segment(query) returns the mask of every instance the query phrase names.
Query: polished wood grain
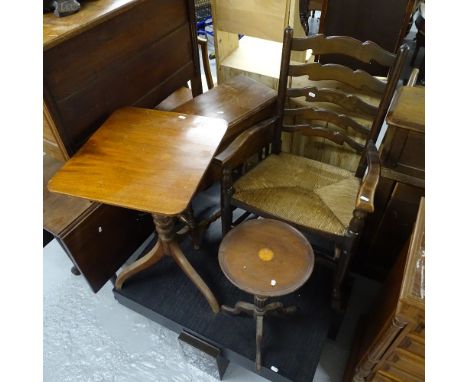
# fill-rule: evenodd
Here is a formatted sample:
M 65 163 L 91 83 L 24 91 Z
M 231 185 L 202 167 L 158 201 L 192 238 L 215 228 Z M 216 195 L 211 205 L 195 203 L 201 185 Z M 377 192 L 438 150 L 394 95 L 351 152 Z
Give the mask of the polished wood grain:
M 178 215 L 187 207 L 227 128 L 227 124 L 224 120 L 168 112 L 128 107 L 117 110 L 88 141 L 49 182 L 48 186 L 51 191 L 79 197 L 117 206 L 166 215 Z
M 219 249 L 219 260 L 221 268 L 228 279 L 239 288 L 252 294 L 266 297 L 279 296 L 291 293 L 302 285 L 311 275 L 314 263 L 314 254 L 311 245 L 300 232 L 285 223 L 269 219 L 258 219 L 245 222 L 228 233 L 224 238 Z M 262 259 L 262 251 L 266 252 L 267 256 Z
M 80 33 L 85 29 L 90 29 L 99 23 L 118 13 L 125 11 L 129 7 L 133 6 L 139 0 L 89 0 L 81 6 L 80 12 L 60 19 L 51 13 L 44 14 L 43 35 L 44 48 L 49 48 L 62 42 L 63 40 L 71 38 Z
M 55 236 L 60 236 L 65 231 L 78 219 L 88 211 L 94 209 L 93 203 L 87 200 L 79 199 L 68 196 L 51 193 L 47 188 L 47 183 L 56 171 L 60 169 L 64 163 L 46 154 L 43 158 L 43 228 Z
M 211 90 L 176 108 L 172 111 L 183 113 L 215 118 L 220 118 L 228 122 L 228 128 L 222 141 L 221 148 L 225 147 L 229 143 L 242 132 L 251 126 L 272 115 L 274 110 L 277 93 L 275 91 L 256 81 L 244 76 L 237 76 L 215 87 Z
M 56 20 L 44 15 L 44 30 L 64 31 L 52 43 L 44 42 L 44 100 L 68 154 L 73 154 L 116 108 L 126 106 L 153 107 L 190 80 L 192 84 L 192 95 L 201 94 L 200 66 L 194 24 L 194 4 L 186 0 L 101 0 L 84 4 L 83 11 L 60 20 L 57 27 Z
M 367 150 L 366 150 L 368 170 L 363 179 L 357 196 L 356 209 L 370 213 L 374 212 L 374 199 L 380 177 L 380 161 L 379 154 L 373 142 L 369 141 L 367 145 Z
M 424 132 L 425 122 L 425 88 L 419 87 L 403 86 L 396 93 L 392 106 L 389 111 L 386 120 L 388 125 L 399 127 L 418 132 Z

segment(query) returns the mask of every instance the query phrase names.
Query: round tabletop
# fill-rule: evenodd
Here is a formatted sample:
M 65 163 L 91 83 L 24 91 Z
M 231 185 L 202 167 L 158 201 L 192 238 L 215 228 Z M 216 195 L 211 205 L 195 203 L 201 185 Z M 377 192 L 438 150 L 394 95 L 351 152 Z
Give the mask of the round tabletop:
M 314 265 L 314 252 L 309 242 L 299 231 L 287 224 L 276 220 L 268 219 L 255 219 L 242 223 L 227 234 L 222 241 L 219 250 L 219 261 L 221 269 L 230 282 L 242 290 L 258 296 L 270 297 L 285 295 L 293 292 L 303 285 L 311 275 Z

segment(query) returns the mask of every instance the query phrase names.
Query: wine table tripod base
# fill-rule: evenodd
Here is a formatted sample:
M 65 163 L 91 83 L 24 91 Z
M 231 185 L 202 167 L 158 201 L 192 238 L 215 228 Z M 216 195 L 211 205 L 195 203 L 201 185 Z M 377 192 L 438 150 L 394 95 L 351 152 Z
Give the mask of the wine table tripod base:
M 268 297 L 276 297 L 292 293 L 303 285 L 309 278 L 312 272 L 314 264 L 314 255 L 311 245 L 300 232 L 285 223 L 269 219 L 256 219 L 241 224 L 227 234 L 221 243 L 219 251 L 219 263 L 224 274 L 235 286 L 244 291 L 254 295 L 254 304 L 241 301 L 236 303 L 234 307 L 222 306 L 222 311 L 231 314 L 247 313 L 253 315 L 256 322 L 256 368 L 259 372 L 261 368 L 261 349 L 263 333 L 263 317 L 274 312 L 288 314 L 297 312 L 295 306 L 286 307 L 280 302 L 267 303 Z

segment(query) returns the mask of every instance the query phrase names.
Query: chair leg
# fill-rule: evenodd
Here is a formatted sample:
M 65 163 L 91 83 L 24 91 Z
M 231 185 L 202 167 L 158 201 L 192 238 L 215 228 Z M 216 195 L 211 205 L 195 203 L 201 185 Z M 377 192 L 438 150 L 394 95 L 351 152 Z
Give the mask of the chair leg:
M 232 186 L 232 170 L 228 168 L 223 168 L 223 174 L 221 184 L 221 210 L 222 232 L 223 237 L 228 233 L 232 226 L 232 210 L 231 206 Z

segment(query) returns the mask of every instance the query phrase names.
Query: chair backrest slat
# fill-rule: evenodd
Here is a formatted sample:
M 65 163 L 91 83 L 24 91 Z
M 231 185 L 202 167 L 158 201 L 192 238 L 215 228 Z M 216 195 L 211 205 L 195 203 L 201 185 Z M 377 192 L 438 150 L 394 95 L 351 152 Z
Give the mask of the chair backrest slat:
M 352 57 L 362 62 L 367 63 L 376 62 L 384 66 L 390 67 L 394 63 L 396 55 L 384 49 L 377 44 L 371 41 L 362 42 L 354 38 L 346 36 L 331 36 L 327 37 L 323 34 L 319 34 L 311 37 L 299 38 L 294 38 L 292 44 L 292 50 L 304 51 L 310 48 L 315 56 L 326 54 L 340 54 Z
M 365 146 L 357 142 L 351 138 L 347 135 L 336 129 L 330 128 L 325 128 L 308 124 L 301 124 L 293 125 L 283 124 L 283 131 L 294 133 L 299 132 L 307 136 L 314 136 L 328 139 L 335 143 L 342 145 L 346 143 L 351 147 L 357 152 L 361 154 L 364 153 Z
M 287 89 L 287 96 L 292 98 L 297 97 L 305 96 L 305 100 L 309 102 L 327 102 L 336 104 L 350 112 L 362 113 L 370 116 L 374 116 L 377 114 L 378 108 L 364 101 L 360 98 L 353 94 L 347 93 L 338 89 L 318 88 L 314 86 L 308 86 L 310 87 L 298 88 L 291 88 Z
M 385 91 L 386 83 L 372 76 L 368 73 L 360 69 L 354 71 L 351 69 L 345 66 L 337 64 L 328 64 L 322 65 L 318 63 L 310 63 L 306 64 L 290 65 L 288 75 L 295 76 L 308 75 L 309 79 L 313 81 L 328 80 L 335 80 L 346 84 L 358 90 L 369 90 L 376 93 L 381 94 Z
M 365 161 L 364 152 L 365 142 L 376 139 L 379 133 L 403 67 L 409 49 L 405 44 L 394 54 L 369 41 L 362 42 L 351 37 L 318 35 L 304 38 L 293 38 L 293 30 L 289 26 L 284 32 L 282 60 L 278 91 L 278 125 L 275 132 L 274 152 L 278 152 L 281 145 L 281 131 L 296 132 L 309 136 L 321 137 L 340 145 L 346 144 L 361 156 L 356 175 L 362 178 Z M 346 55 L 367 63 L 377 63 L 389 68 L 388 77 L 383 80 L 373 76 L 361 69 L 354 70 L 346 66 L 331 63 L 322 65 L 318 62 L 299 64 L 291 62 L 291 51 L 312 49 L 314 55 Z M 290 77 L 297 77 L 296 82 L 290 81 Z M 299 90 L 300 83 L 304 83 L 304 87 Z M 288 89 L 288 84 L 293 87 Z
M 351 118 L 344 114 L 341 114 L 328 110 L 311 107 L 293 108 L 288 108 L 284 109 L 284 116 L 299 116 L 306 117 L 307 120 L 310 121 L 316 120 L 329 122 L 340 127 L 345 130 L 350 128 L 362 134 L 366 137 L 370 134 L 370 129 L 360 124 Z

